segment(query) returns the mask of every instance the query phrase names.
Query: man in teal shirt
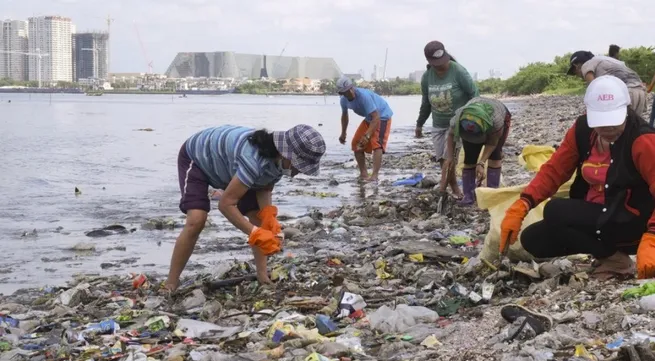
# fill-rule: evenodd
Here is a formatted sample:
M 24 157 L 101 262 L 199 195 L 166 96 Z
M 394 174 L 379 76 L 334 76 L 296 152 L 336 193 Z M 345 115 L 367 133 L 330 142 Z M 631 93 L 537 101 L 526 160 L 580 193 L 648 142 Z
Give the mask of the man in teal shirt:
M 387 103 L 382 97 L 370 90 L 356 87 L 348 77 L 344 76 L 337 81 L 337 89 L 341 97 L 340 103 L 342 110 L 341 122 L 342 130 L 339 140 L 341 144 L 345 144 L 347 127 L 349 122 L 348 109 L 352 110 L 358 115 L 364 118 L 357 130 L 352 141 L 352 147 L 360 172 L 360 181 L 377 181 L 382 162 L 382 156 L 386 149 L 393 112 Z M 365 153 L 373 153 L 373 171 L 369 178 L 365 161 Z

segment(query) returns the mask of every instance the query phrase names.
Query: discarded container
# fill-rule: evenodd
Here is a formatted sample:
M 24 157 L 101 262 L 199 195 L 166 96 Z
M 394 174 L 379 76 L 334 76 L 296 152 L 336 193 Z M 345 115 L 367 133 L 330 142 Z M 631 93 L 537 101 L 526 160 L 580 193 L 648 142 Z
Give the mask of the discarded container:
M 7 315 L 4 315 L 0 314 L 0 326 L 4 325 L 2 324 L 6 324 L 10 327 L 14 328 L 18 328 L 19 326 L 19 321 Z
M 320 334 L 323 335 L 329 334 L 336 331 L 339 327 L 331 320 L 329 316 L 323 315 L 317 315 L 316 318 L 316 325 Z
M 468 296 L 471 301 L 475 304 L 479 303 L 482 299 L 482 295 L 481 297 L 478 293 L 471 291 Z
M 451 291 L 454 295 L 459 296 L 466 297 L 469 293 L 468 289 L 462 285 L 458 283 L 454 283 L 450 288 Z
M 493 296 L 495 285 L 487 282 L 482 283 L 482 299 L 486 301 L 490 301 Z
M 120 329 L 120 325 L 112 319 L 96 323 L 87 325 L 85 333 L 98 334 L 110 334 L 114 333 Z
M 140 288 L 140 287 L 144 286 L 147 281 L 147 277 L 143 274 L 139 274 L 137 275 L 136 275 L 133 281 L 133 288 L 136 289 Z
M 344 292 L 341 300 L 339 303 L 339 310 L 340 316 L 345 317 L 360 310 L 362 310 L 366 307 L 366 303 L 362 296 L 348 292 Z M 342 312 L 346 310 L 348 312 Z

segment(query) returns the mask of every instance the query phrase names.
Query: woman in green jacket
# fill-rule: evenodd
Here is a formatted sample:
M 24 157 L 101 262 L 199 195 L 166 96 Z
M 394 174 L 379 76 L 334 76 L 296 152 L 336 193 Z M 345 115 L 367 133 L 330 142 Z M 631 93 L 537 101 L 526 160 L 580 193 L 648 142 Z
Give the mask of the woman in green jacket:
M 438 41 L 431 41 L 424 47 L 424 54 L 429 64 L 421 80 L 422 100 L 415 133 L 417 138 L 422 137 L 422 128 L 431 113 L 433 124 L 433 140 L 436 159 L 439 163 L 443 172 L 448 172 L 448 177 L 441 177 L 442 181 L 448 184 L 456 197 L 460 198 L 464 195 L 457 184 L 456 173 L 456 162 L 452 163 L 448 170 L 443 169 L 444 161 L 446 157 L 446 145 L 451 119 L 455 116 L 455 112 L 473 98 L 479 96 L 479 91 L 468 71 L 453 58 L 445 49 L 444 45 Z M 475 169 L 464 169 L 462 177 L 464 193 L 475 189 Z M 460 145 L 454 154 L 456 160 Z

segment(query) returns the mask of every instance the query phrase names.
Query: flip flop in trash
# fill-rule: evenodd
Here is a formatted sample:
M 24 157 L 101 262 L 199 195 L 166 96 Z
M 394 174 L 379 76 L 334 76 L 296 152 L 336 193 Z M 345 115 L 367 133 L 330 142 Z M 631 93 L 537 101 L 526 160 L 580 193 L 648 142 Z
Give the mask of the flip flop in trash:
M 500 312 L 502 317 L 509 323 L 513 323 L 520 318 L 524 318 L 524 321 L 520 328 L 514 334 L 507 338 L 507 342 L 513 340 L 522 330 L 528 324 L 537 335 L 541 334 L 550 330 L 553 326 L 553 321 L 551 317 L 528 309 L 522 306 L 514 304 L 510 304 L 503 307 Z

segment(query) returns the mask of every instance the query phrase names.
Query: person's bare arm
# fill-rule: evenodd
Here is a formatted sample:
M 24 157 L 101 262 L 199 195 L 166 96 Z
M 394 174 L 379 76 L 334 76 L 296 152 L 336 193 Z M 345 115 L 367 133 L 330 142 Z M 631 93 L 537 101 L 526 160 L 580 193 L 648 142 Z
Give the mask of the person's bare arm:
M 257 190 L 256 195 L 257 200 L 259 207 L 260 210 L 272 204 L 272 195 L 273 187 L 272 185 L 268 187 L 260 190 Z
M 218 209 L 228 220 L 231 223 L 237 228 L 246 234 L 250 234 L 254 226 L 240 212 L 237 207 L 238 202 L 246 193 L 249 189 L 238 177 L 234 176 L 225 190 L 219 202 Z
M 381 120 L 378 111 L 375 111 L 370 114 L 372 119 L 370 124 L 366 133 L 367 138 L 371 138 L 374 133 L 379 127 L 381 123 Z
M 587 72 L 584 76 L 584 80 L 588 83 L 592 82 L 595 78 L 595 73 L 593 72 Z
M 448 176 L 454 162 L 455 138 L 454 133 L 452 129 L 450 129 L 447 137 L 446 146 L 446 157 L 443 163 L 441 176 L 440 183 L 439 182 L 441 192 L 445 192 L 448 184 Z
M 341 121 L 342 132 L 340 133 L 343 135 L 345 135 L 347 131 L 349 120 L 348 111 L 346 110 L 342 110 Z
M 655 75 L 654 75 L 648 87 L 647 92 L 649 92 L 650 93 L 653 89 L 655 85 Z
M 503 132 L 503 130 L 501 129 L 489 135 L 487 138 L 479 163 L 485 163 L 489 158 L 495 149 L 498 143 Z

